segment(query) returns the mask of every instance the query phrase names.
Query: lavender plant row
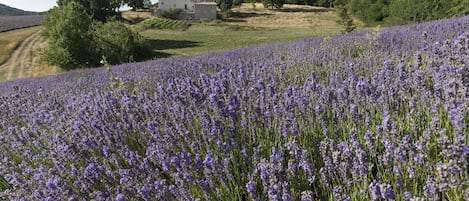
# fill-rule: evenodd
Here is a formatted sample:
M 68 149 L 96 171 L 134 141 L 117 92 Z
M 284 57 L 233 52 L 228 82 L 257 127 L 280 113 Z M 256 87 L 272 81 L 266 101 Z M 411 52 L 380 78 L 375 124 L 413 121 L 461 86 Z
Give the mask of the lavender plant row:
M 27 15 L 23 16 L 0 16 L 0 32 L 3 32 L 17 29 L 35 26 L 41 25 L 43 23 L 44 19 L 44 15 Z
M 0 199 L 13 200 L 293 200 L 469 200 L 468 182 L 469 130 L 469 16 L 422 24 L 322 38 L 308 39 L 292 43 L 282 43 L 190 57 L 181 57 L 74 72 L 49 77 L 11 81 L 0 84 Z

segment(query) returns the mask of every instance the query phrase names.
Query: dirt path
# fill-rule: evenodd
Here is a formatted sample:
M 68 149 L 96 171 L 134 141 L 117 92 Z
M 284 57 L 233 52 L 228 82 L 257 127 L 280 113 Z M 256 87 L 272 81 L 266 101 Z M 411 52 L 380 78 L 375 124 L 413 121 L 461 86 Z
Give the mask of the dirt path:
M 37 76 L 44 65 L 40 61 L 40 53 L 45 46 L 47 42 L 41 37 L 40 30 L 27 38 L 23 41 L 4 64 L 0 66 L 0 71 L 6 74 L 5 79 L 8 80 L 20 78 L 30 77 Z

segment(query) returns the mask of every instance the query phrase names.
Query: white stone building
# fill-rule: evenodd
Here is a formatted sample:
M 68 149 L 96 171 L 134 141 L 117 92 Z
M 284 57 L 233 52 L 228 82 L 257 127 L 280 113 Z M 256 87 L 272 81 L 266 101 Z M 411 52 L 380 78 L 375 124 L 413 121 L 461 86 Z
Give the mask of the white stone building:
M 159 0 L 158 5 L 159 13 L 171 9 L 182 9 L 183 13 L 181 14 L 180 19 L 189 20 L 193 20 L 206 19 L 211 20 L 216 19 L 217 15 L 217 6 L 214 0 Z

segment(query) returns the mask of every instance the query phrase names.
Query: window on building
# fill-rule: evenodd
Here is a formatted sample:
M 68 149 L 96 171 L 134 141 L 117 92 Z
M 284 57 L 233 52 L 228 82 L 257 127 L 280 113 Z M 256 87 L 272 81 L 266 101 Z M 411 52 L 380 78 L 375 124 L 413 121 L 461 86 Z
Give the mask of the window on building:
M 188 8 L 186 3 L 185 6 L 186 11 Z

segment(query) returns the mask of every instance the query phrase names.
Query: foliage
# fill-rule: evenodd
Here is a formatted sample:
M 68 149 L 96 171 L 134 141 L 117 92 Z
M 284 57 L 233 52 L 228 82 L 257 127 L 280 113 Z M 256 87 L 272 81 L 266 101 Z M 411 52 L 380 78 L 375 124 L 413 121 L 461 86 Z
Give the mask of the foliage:
M 104 24 L 98 23 L 94 24 L 93 31 L 94 37 L 93 42 L 97 49 L 97 55 L 101 55 L 107 58 L 107 62 L 112 65 L 137 61 L 139 61 L 151 58 L 151 51 L 146 44 L 146 42 L 138 33 L 134 32 L 123 24 L 118 22 L 108 22 Z
M 72 68 L 78 65 L 91 66 L 99 61 L 95 54 L 92 34 L 90 32 L 90 28 L 92 24 L 92 19 L 86 12 L 85 8 L 79 4 L 74 2 L 72 2 L 62 7 L 54 7 L 46 17 L 44 24 L 43 34 L 48 40 L 48 45 L 44 54 L 44 60 L 50 64 L 59 66 L 67 69 Z
M 283 7 L 284 3 L 285 5 L 285 0 L 262 0 L 263 6 L 266 8 L 272 8 L 270 9 L 278 8 L 276 9 Z
M 389 2 L 386 0 L 349 0 L 347 6 L 351 13 L 355 15 L 364 22 L 369 23 L 378 21 L 382 21 L 384 18 L 388 16 L 388 6 Z
M 145 7 L 145 4 L 149 4 L 147 3 L 146 3 L 142 0 L 124 0 L 124 2 L 126 2 L 128 6 L 132 8 L 132 10 L 135 10 L 140 8 L 140 9 Z
M 57 0 L 57 5 L 60 7 L 66 6 L 69 2 L 74 2 L 81 5 L 86 11 L 88 15 L 92 17 L 93 20 L 104 22 L 110 19 L 118 17 L 120 15 L 117 11 L 118 8 L 122 6 L 123 1 L 122 3 L 120 0 Z
M 465 0 L 452 0 L 453 4 L 452 2 L 453 7 L 452 7 L 448 10 L 448 14 L 451 16 L 468 15 L 469 15 L 469 1 Z
M 233 6 L 234 5 L 234 1 L 232 0 L 216 0 L 217 5 L 219 9 L 223 12 L 230 10 Z
M 345 28 L 344 29 L 343 33 L 349 33 L 353 31 L 357 27 L 353 24 L 353 20 L 349 15 L 347 9 L 345 6 L 339 6 L 335 7 L 338 9 L 338 14 L 340 18 L 341 19 L 336 22 Z
M 325 7 L 332 7 L 333 5 L 334 0 L 315 0 L 317 1 L 313 4 L 315 5 Z
M 421 22 L 451 17 L 454 16 L 469 14 L 469 1 L 465 0 L 450 0 L 448 1 L 434 0 L 359 0 L 347 0 L 347 8 L 357 17 L 367 23 L 373 24 L 375 22 L 380 22 L 384 21 L 388 23 L 400 24 Z M 336 0 L 336 4 L 339 2 L 343 3 L 343 0 Z
M 70 2 L 64 6 L 56 7 L 47 15 L 44 25 L 45 27 L 43 34 L 49 41 L 44 54 L 44 60 L 51 65 L 55 65 L 64 69 L 72 69 L 82 67 L 95 67 L 100 65 L 99 62 L 102 56 L 106 56 L 112 64 L 134 61 L 139 61 L 149 58 L 150 50 L 144 45 L 144 41 L 141 36 L 133 32 L 122 24 L 117 22 L 109 22 L 104 24 L 92 20 L 82 5 L 74 2 Z
M 183 30 L 187 29 L 190 25 L 187 21 L 181 20 L 161 19 L 159 18 L 154 18 L 146 20 L 145 20 L 141 22 L 136 25 L 136 28 L 140 30 L 153 29 L 160 29 L 179 30 Z
M 418 0 L 414 1 L 406 0 L 393 0 L 390 5 L 390 14 L 401 19 L 406 22 L 413 22 L 413 23 L 450 17 L 454 15 L 469 14 L 469 9 L 463 10 L 461 6 L 464 6 L 464 1 L 466 6 L 469 6 L 468 1 L 453 0 L 445 2 L 434 0 L 430 1 L 426 0 Z
M 468 16 L 455 19 L 384 29 L 370 35 L 370 31 L 254 47 L 226 52 L 159 60 L 66 73 L 62 75 L 0 83 L 0 175 L 10 185 L 1 184 L 0 199 L 8 200 L 281 200 L 467 200 L 469 141 L 469 106 L 466 73 L 469 34 L 464 33 L 469 21 Z M 343 52 L 358 46 L 363 47 L 361 57 L 349 56 Z
M 175 20 L 179 19 L 179 15 L 183 12 L 183 10 L 178 8 L 174 9 L 172 8 L 164 11 L 162 11 L 161 15 L 163 18 Z

